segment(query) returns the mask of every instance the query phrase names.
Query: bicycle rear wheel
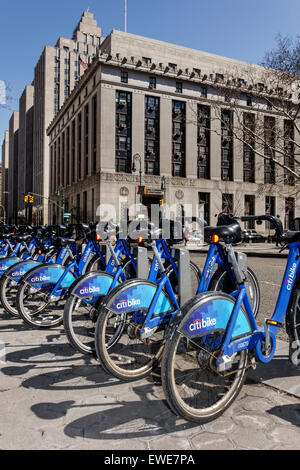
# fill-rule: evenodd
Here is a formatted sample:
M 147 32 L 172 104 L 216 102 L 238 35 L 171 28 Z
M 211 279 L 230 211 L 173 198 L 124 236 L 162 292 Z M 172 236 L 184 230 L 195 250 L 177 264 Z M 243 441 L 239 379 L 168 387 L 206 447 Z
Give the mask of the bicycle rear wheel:
M 232 369 L 222 373 L 217 370 L 216 361 L 222 343 L 224 332 L 212 331 L 202 336 L 188 337 L 179 326 L 178 321 L 172 327 L 173 333 L 169 335 L 165 345 L 162 362 L 162 383 L 166 398 L 172 410 L 178 415 L 189 421 L 200 423 L 205 423 L 215 419 L 223 413 L 231 404 L 237 396 L 244 382 L 246 369 L 248 361 L 248 351 L 241 351 L 233 357 Z M 187 303 L 182 311 L 181 323 L 187 322 L 196 303 L 200 300 L 205 307 L 206 301 L 220 299 L 233 303 L 229 296 L 224 296 L 212 293 L 201 294 L 191 301 Z

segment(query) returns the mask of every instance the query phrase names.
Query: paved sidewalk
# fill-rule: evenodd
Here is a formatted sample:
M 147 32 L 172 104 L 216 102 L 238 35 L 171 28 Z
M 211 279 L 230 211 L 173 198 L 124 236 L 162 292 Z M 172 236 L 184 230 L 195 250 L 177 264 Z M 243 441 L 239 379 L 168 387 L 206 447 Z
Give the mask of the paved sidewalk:
M 13 319 L 7 315 L 1 313 L 0 330 L 0 341 L 5 343 L 6 358 L 0 354 L 0 431 L 0 449 L 97 449 L 110 450 L 179 450 L 188 451 L 216 449 L 300 449 L 300 421 L 299 372 L 290 369 L 287 363 L 285 345 L 281 343 L 274 363 L 252 372 L 238 398 L 222 417 L 211 423 L 199 426 L 178 419 L 169 409 L 163 395 L 159 374 L 155 374 L 146 379 L 131 383 L 122 383 L 104 373 L 95 360 L 75 353 L 69 345 L 61 328 L 45 331 L 28 329 L 20 320 Z

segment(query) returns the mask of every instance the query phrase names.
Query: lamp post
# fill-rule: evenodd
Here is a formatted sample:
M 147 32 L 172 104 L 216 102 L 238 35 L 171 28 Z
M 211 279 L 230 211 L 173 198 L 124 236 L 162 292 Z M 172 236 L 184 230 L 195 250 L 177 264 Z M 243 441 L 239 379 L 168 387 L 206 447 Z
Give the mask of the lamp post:
M 57 194 L 59 198 L 60 194 L 61 192 L 62 194 L 62 224 L 64 224 L 65 214 L 65 201 L 64 188 L 63 186 L 59 186 L 57 190 Z
M 164 210 L 166 194 L 166 177 L 164 176 L 162 176 L 161 183 L 161 189 L 163 192 L 163 216 L 164 214 Z
M 136 161 L 139 161 L 139 186 L 140 204 L 140 214 L 142 211 L 142 188 L 141 190 L 142 182 L 142 160 L 140 154 L 136 153 L 133 157 L 132 171 L 135 172 L 136 170 Z

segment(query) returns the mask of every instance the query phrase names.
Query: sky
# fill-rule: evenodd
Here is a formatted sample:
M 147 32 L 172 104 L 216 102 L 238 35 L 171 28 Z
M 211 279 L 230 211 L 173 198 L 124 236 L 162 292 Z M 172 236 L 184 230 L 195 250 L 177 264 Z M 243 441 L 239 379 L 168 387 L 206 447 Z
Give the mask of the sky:
M 265 53 L 275 47 L 277 34 L 294 38 L 299 34 L 300 0 L 150 0 L 127 0 L 127 31 L 136 34 L 248 62 L 257 63 L 263 59 Z M 0 0 L 0 144 L 2 143 L 4 132 L 8 127 L 8 121 L 13 111 L 18 109 L 20 96 L 25 86 L 32 83 L 34 67 L 45 45 L 54 45 L 59 37 L 71 37 L 83 11 L 89 9 L 101 27 L 103 36 L 108 35 L 112 29 L 124 30 L 124 0 L 51 0 L 51 2 L 38 0 Z M 8 99 L 5 106 L 1 106 L 1 85 L 6 84 Z

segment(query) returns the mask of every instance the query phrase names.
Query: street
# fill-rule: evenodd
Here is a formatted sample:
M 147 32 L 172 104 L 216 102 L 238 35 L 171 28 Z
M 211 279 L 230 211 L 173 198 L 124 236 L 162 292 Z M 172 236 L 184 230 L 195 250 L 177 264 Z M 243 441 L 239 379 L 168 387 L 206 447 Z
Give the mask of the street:
M 68 344 L 62 327 L 51 330 L 32 330 L 19 320 L 2 313 L 0 327 L 0 341 L 6 344 L 0 358 L 0 449 L 79 449 L 126 450 L 187 450 L 192 451 L 208 449 L 300 449 L 300 398 L 254 381 L 249 377 L 238 398 L 222 417 L 211 423 L 199 426 L 178 419 L 169 409 L 163 395 L 158 369 L 151 377 L 132 383 L 122 383 L 103 372 L 96 360 L 76 353 Z M 260 318 L 271 313 L 279 286 L 285 259 L 249 258 L 249 264 L 255 271 L 260 281 L 262 300 Z M 191 258 L 203 266 L 204 256 L 193 253 Z

